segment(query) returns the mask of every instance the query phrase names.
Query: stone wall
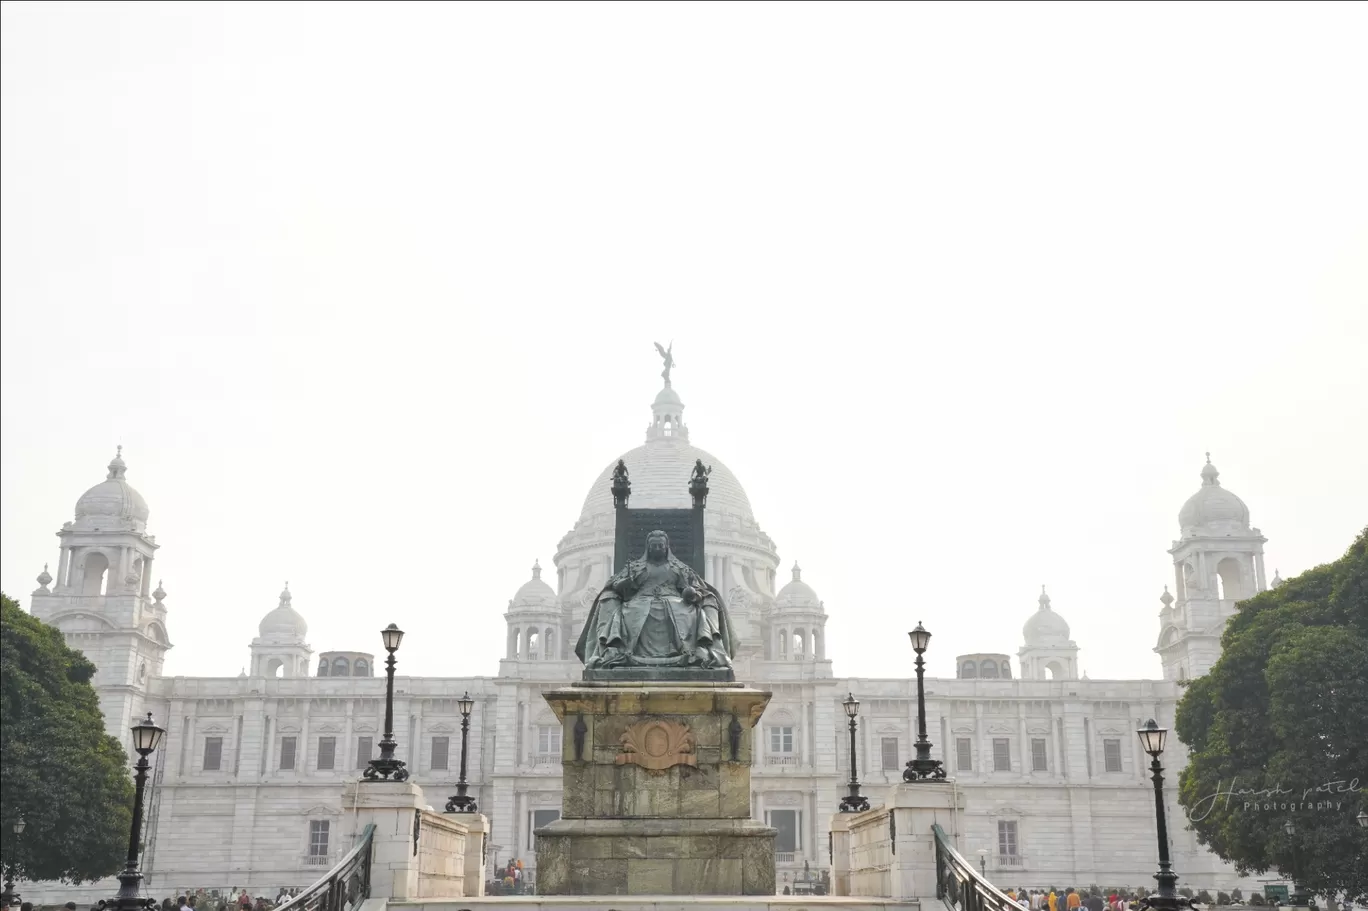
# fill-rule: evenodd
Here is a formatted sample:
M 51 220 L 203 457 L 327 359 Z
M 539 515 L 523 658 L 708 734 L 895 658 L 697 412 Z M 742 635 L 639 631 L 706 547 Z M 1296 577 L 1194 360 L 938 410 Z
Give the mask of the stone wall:
M 849 894 L 856 896 L 890 896 L 894 894 L 891 875 L 893 860 L 893 841 L 890 830 L 890 811 L 883 807 L 877 807 L 853 816 L 848 822 L 849 866 Z
M 467 826 L 453 817 L 423 809 L 419 818 L 418 859 L 418 899 L 460 897 L 466 894 L 464 886 L 466 853 Z

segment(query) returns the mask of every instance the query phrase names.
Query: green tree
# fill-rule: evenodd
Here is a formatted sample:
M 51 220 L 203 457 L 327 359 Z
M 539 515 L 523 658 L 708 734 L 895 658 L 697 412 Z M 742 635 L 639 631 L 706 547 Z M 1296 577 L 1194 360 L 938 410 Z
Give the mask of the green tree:
M 1223 634 L 1223 655 L 1208 674 L 1190 684 L 1177 710 L 1177 733 L 1190 750 L 1189 763 L 1180 777 L 1179 799 L 1199 840 L 1245 874 L 1276 869 L 1316 895 L 1342 891 L 1359 900 L 1368 895 L 1368 835 L 1357 826 L 1355 815 L 1368 804 L 1368 668 L 1368 532 L 1362 532 L 1342 559 L 1316 568 L 1242 603 Z M 1290 837 L 1283 829 L 1290 820 L 1296 832 Z
M 0 860 L 7 876 L 29 880 L 91 881 L 118 872 L 126 855 L 133 792 L 130 765 L 120 742 L 106 734 L 96 692 L 90 682 L 96 669 L 79 651 L 68 648 L 61 633 L 24 612 L 14 600 L 0 594 L 0 776 Z M 21 837 L 13 834 L 13 822 L 21 815 L 27 824 Z

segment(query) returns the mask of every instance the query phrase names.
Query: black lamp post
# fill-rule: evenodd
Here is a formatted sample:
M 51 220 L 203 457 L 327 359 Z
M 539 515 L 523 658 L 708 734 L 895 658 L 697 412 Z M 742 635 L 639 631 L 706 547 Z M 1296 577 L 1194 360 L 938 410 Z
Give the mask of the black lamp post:
M 986 879 L 986 858 L 988 854 L 988 849 L 979 849 L 978 851 L 980 862 L 981 875 Z
M 116 911 L 131 911 L 135 909 L 150 908 L 156 904 L 156 899 L 139 897 L 139 890 L 143 875 L 138 868 L 138 858 L 141 836 L 144 794 L 147 775 L 150 765 L 147 758 L 159 745 L 166 730 L 156 725 L 150 712 L 145 719 L 132 727 L 132 747 L 140 755 L 135 767 L 135 793 L 131 827 L 125 868 L 118 876 L 120 887 L 118 894 L 112 902 L 101 901 L 99 906 Z
M 1368 811 L 1361 810 L 1359 814 L 1356 817 L 1358 825 L 1362 828 L 1368 829 Z
M 387 683 L 385 722 L 385 733 L 380 743 L 381 753 L 379 759 L 371 759 L 363 773 L 363 778 L 370 781 L 389 780 L 400 782 L 407 780 L 409 775 L 404 762 L 394 758 L 396 743 L 393 731 L 393 706 L 394 680 L 396 661 L 395 654 L 405 633 L 392 623 L 381 631 L 383 644 L 388 654 L 386 665 Z
M 1284 825 L 1284 832 L 1288 837 L 1292 852 L 1292 870 L 1291 874 L 1292 886 L 1289 902 L 1294 908 L 1308 905 L 1308 897 L 1297 885 L 1299 865 L 1297 847 L 1295 839 L 1296 828 L 1292 820 L 1287 820 Z
M 1167 730 L 1158 726 L 1151 718 L 1137 732 L 1142 742 L 1143 749 L 1152 757 L 1151 768 L 1157 819 L 1157 834 L 1159 853 L 1159 872 L 1154 876 L 1158 883 L 1158 891 L 1147 899 L 1148 907 L 1161 911 L 1171 911 L 1180 907 L 1191 907 L 1189 900 L 1179 895 L 1176 889 L 1177 875 L 1171 870 L 1166 822 L 1166 815 L 1162 791 L 1163 781 L 1162 766 L 1158 758 L 1164 749 Z
M 916 755 L 914 759 L 908 761 L 902 777 L 905 782 L 913 782 L 929 780 L 942 780 L 947 777 L 943 764 L 940 760 L 933 760 L 930 755 L 931 744 L 927 737 L 925 716 L 924 663 L 923 654 L 927 649 L 931 635 L 919 622 L 916 628 L 908 634 L 917 657 L 915 663 L 917 679 L 918 711 L 918 736 L 915 745 Z
M 470 717 L 474 703 L 467 691 L 457 703 L 462 716 L 461 729 L 462 733 L 461 740 L 460 768 L 456 794 L 449 799 L 445 810 L 450 813 L 475 813 L 478 809 L 475 799 L 468 795 L 467 774 L 467 752 Z
M 839 807 L 840 812 L 862 812 L 871 808 L 867 799 L 860 795 L 860 787 L 857 775 L 857 761 L 856 742 L 857 720 L 860 702 L 850 693 L 842 705 L 849 719 L 850 745 L 850 778 L 848 795 L 841 800 Z
M 11 907 L 17 903 L 20 897 L 19 893 L 15 893 L 12 872 L 10 868 L 4 884 L 3 900 L 4 906 Z M 21 814 L 13 824 L 13 831 L 16 837 L 22 834 L 26 826 L 25 820 Z M 10 867 L 13 868 L 13 854 L 18 846 L 12 845 L 11 850 Z

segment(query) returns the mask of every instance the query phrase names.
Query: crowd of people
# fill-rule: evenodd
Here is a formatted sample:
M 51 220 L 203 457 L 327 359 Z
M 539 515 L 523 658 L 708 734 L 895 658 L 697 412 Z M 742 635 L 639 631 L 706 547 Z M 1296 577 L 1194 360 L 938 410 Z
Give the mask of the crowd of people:
M 1083 892 L 1070 887 L 1061 892 L 1054 890 L 1009 889 L 1004 893 L 1026 911 L 1130 911 L 1137 908 L 1144 895 L 1137 893 L 1128 895 L 1122 890 L 1114 890 L 1105 895 L 1099 892 Z

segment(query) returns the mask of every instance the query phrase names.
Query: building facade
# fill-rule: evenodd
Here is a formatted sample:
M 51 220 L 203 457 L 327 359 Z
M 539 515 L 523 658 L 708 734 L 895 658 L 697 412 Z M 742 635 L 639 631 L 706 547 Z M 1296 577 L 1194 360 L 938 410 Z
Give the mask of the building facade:
M 149 710 L 169 728 L 150 785 L 143 865 L 152 895 L 192 887 L 245 887 L 257 895 L 312 882 L 344 853 L 353 833 L 341 789 L 378 752 L 386 685 L 370 652 L 314 652 L 287 585 L 250 644 L 248 670 L 236 678 L 165 677 L 161 671 L 170 640 L 165 590 L 152 584 L 156 539 L 147 533 L 148 505 L 128 483 L 121 453 L 109 464 L 107 477 L 79 498 L 74 519 L 61 527 L 57 578 L 44 571 L 31 601 L 33 615 L 57 627 L 98 666 L 96 685 L 110 733 L 127 744 L 131 721 Z M 1263 537 L 1208 460 L 1198 490 L 1180 511 L 1180 538 L 1172 544 L 1176 588 L 1162 594 L 1157 645 L 1163 680 L 1089 680 L 1078 675 L 1078 647 L 1044 590 L 1025 622 L 1015 676 L 1007 654 L 961 655 L 955 678 L 927 680 L 927 716 L 934 749 L 965 798 L 960 850 L 982 857 L 990 878 L 1004 886 L 1148 887 L 1155 869 L 1153 791 L 1135 729 L 1151 716 L 1170 729 L 1185 680 L 1204 674 L 1219 655 L 1219 636 L 1237 601 L 1264 589 Z M 654 400 L 644 443 L 620 456 L 630 470 L 633 507 L 688 507 L 687 479 L 697 458 L 713 467 L 707 513 L 707 580 L 725 594 L 733 622 L 737 678 L 774 693 L 760 726 L 753 778 L 753 816 L 778 828 L 778 881 L 828 866 L 828 830 L 849 773 L 849 740 L 841 703 L 849 691 L 862 702 L 858 757 L 866 793 L 874 799 L 898 781 L 917 729 L 915 679 L 834 678 L 825 645 L 826 609 L 797 564 L 783 572 L 776 543 L 761 529 L 739 480 L 720 460 L 692 444 L 681 398 L 668 382 Z M 506 652 L 496 677 L 397 677 L 395 713 L 399 754 L 434 804 L 454 792 L 459 763 L 461 694 L 474 698 L 468 776 L 482 811 L 491 817 L 490 866 L 521 857 L 535 882 L 535 829 L 560 815 L 561 728 L 540 693 L 579 678 L 574 646 L 595 595 L 613 570 L 614 513 L 609 486 L 614 457 L 591 485 L 579 517 L 558 544 L 552 574 L 536 565 L 508 603 Z M 1255 887 L 1199 845 L 1183 825 L 1170 825 L 1171 850 L 1184 884 L 1197 888 Z M 111 886 L 45 888 L 34 883 L 26 897 L 105 895 Z M 1165 759 L 1170 785 L 1187 759 L 1183 745 L 1172 737 Z M 1169 787 L 1170 820 L 1183 819 Z

